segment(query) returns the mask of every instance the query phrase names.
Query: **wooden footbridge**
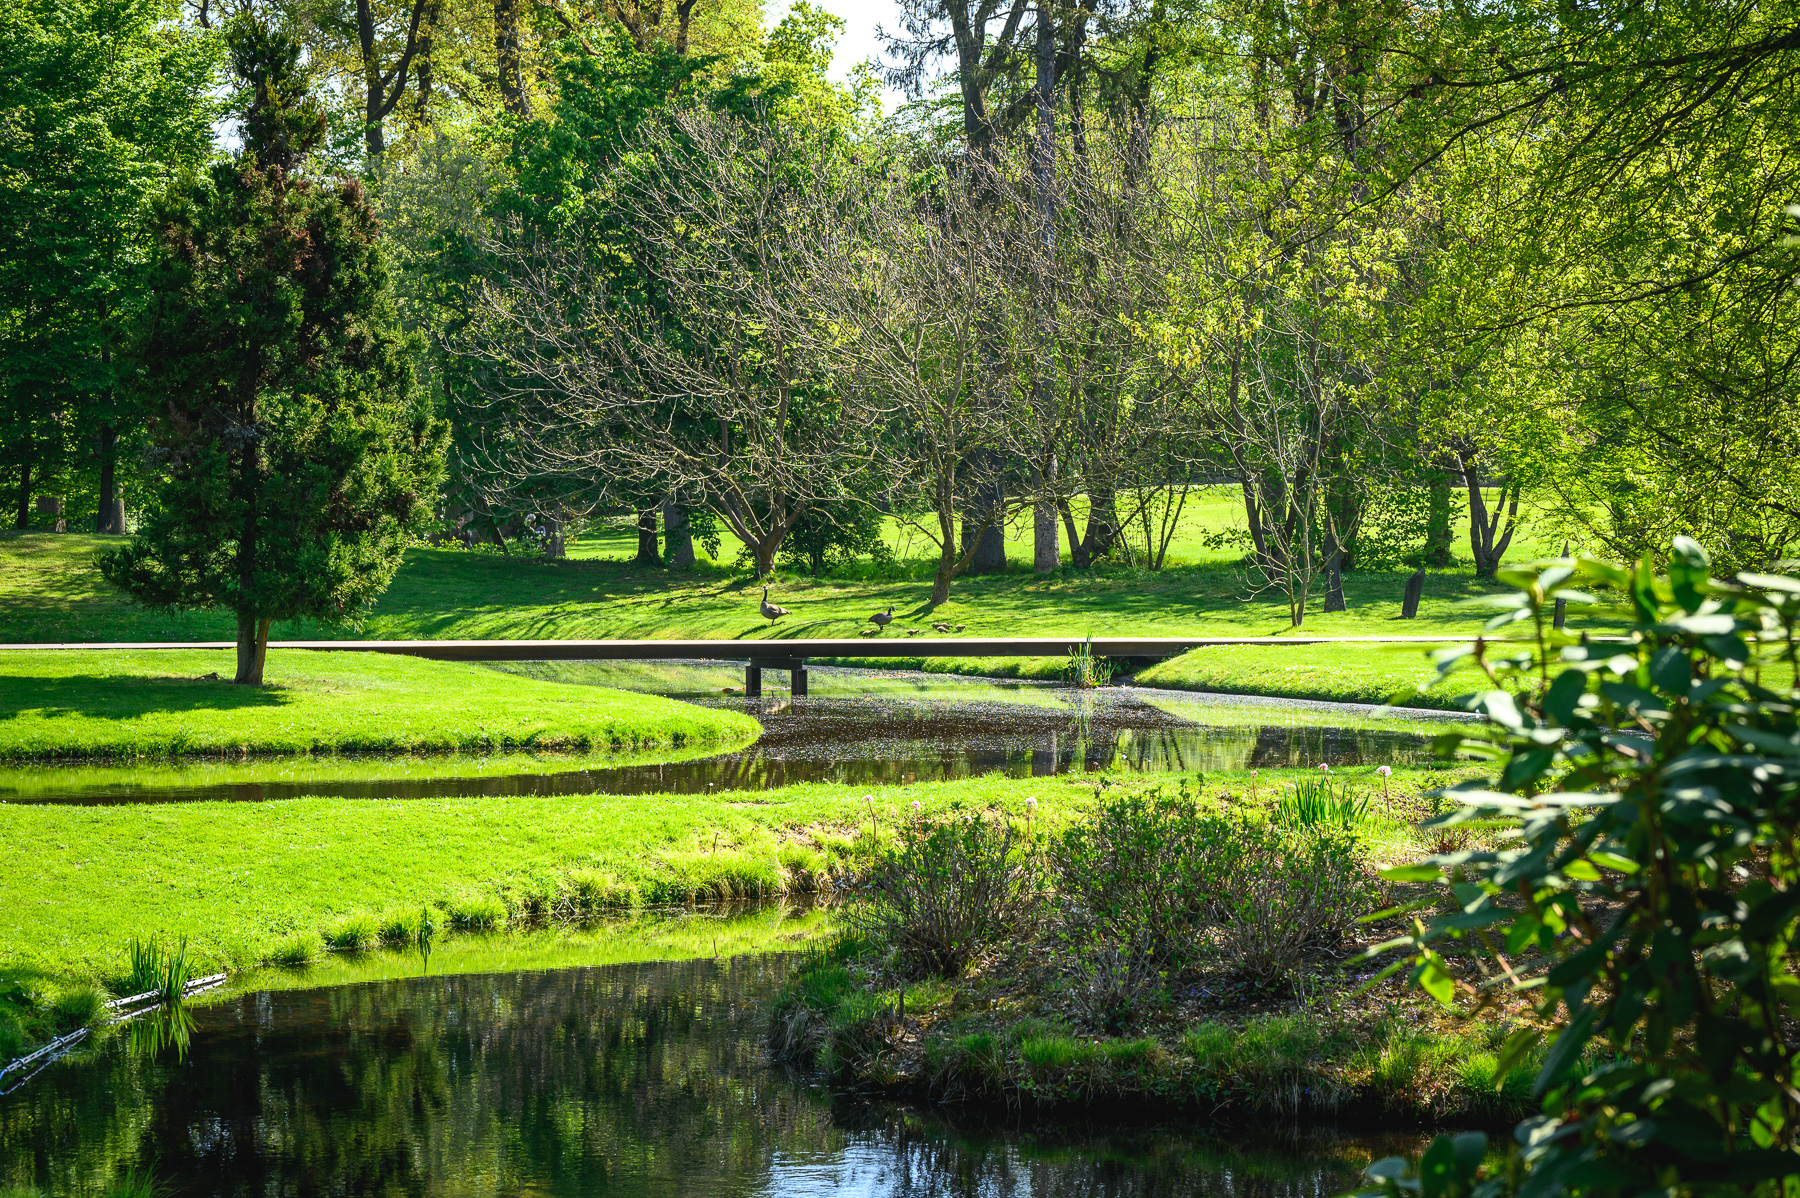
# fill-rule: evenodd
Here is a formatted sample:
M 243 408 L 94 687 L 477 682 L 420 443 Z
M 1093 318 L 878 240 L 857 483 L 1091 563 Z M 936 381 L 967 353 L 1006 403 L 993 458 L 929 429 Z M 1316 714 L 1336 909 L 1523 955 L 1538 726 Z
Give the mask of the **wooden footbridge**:
M 1199 648 L 1260 645 L 1285 646 L 1332 644 L 1453 644 L 1469 642 L 1469 636 L 1389 636 L 1333 637 L 1280 636 L 1196 637 L 1008 637 L 677 640 L 525 640 L 271 641 L 270 650 L 294 649 L 324 652 L 371 652 L 455 661 L 695 660 L 746 661 L 745 695 L 760 696 L 763 670 L 784 670 L 790 673 L 792 695 L 807 694 L 806 662 L 810 659 L 905 659 L 953 657 L 1065 657 L 1086 647 L 1095 657 L 1159 660 Z M 0 644 L 0 650 L 68 651 L 235 650 L 235 641 L 206 642 Z

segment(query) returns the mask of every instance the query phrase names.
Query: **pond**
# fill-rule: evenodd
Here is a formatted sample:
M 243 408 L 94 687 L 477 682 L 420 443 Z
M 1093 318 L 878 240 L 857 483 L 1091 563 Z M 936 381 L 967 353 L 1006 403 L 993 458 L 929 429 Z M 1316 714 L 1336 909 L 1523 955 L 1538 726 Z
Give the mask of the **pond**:
M 1108 770 L 1185 772 L 1338 765 L 1421 764 L 1434 760 L 1429 740 L 1454 714 L 1425 712 L 1387 713 L 1360 706 L 1112 687 L 1089 691 L 1053 685 L 925 674 L 813 668 L 810 697 L 794 700 L 777 693 L 758 701 L 721 693 L 742 674 L 720 663 L 517 663 L 517 671 L 555 680 L 653 691 L 700 704 L 746 710 L 764 725 L 760 740 L 742 751 L 720 754 L 689 750 L 679 760 L 518 754 L 397 758 L 321 758 L 104 767 L 38 766 L 0 770 L 0 802 L 69 803 L 166 802 L 193 800 L 267 800 L 309 795 L 388 799 L 475 795 L 631 794 L 758 790 L 805 781 L 876 785 L 1001 773 L 1019 777 Z
M 1210 1128 L 1193 1117 L 1087 1123 L 956 1116 L 892 1103 L 837 1100 L 765 1059 L 763 1011 L 793 955 L 767 952 L 730 958 L 401 978 L 328 987 L 256 991 L 196 1009 L 186 1049 L 136 1047 L 121 1035 L 58 1063 L 0 1104 L 0 1191 L 23 1184 L 59 1195 L 93 1192 L 128 1169 L 150 1170 L 168 1195 L 309 1198 L 314 1195 L 601 1196 L 974 1195 L 1186 1195 L 1314 1198 L 1347 1190 L 1371 1157 L 1419 1150 L 1420 1137 Z

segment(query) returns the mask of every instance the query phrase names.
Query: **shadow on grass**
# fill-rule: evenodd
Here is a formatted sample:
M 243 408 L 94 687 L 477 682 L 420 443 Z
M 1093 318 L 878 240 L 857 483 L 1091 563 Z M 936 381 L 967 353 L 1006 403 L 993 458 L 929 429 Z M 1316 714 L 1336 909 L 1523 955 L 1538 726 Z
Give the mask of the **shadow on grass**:
M 82 675 L 53 677 L 0 676 L 0 722 L 29 715 L 35 718 L 71 716 L 105 719 L 130 719 L 163 712 L 224 711 L 274 707 L 293 701 L 282 688 L 239 686 L 225 680 Z

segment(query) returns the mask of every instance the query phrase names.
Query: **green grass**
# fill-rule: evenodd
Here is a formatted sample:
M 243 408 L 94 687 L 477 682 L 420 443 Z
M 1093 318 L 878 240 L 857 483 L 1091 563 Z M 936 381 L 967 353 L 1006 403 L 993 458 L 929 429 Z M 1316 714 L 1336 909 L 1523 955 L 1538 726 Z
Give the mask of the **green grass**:
M 0 804 L 0 982 L 113 983 L 126 968 L 125 947 L 132 936 L 188 940 L 196 969 L 241 968 L 294 953 L 297 939 L 378 940 L 382 916 L 431 906 L 446 915 L 439 926 L 467 926 L 520 915 L 590 915 L 614 901 L 669 902 L 809 890 L 826 874 L 856 860 L 871 829 L 864 788 L 818 783 L 743 796 L 538 796 L 389 801 L 312 798 L 255 803 L 207 802 L 87 807 Z M 881 835 L 907 816 L 915 798 L 928 814 L 956 804 L 998 806 L 1022 817 L 1027 797 L 1040 801 L 1034 826 L 1050 828 L 1093 801 L 1091 778 L 1013 779 L 991 777 L 878 789 L 873 807 Z M 1205 793 L 1267 803 L 1280 787 L 1275 771 L 1264 771 L 1259 780 L 1233 774 L 1209 777 Z M 1370 828 L 1371 851 L 1388 860 L 1407 852 L 1405 821 L 1385 818 Z M 1397 798 L 1450 780 L 1444 771 L 1400 770 L 1388 782 Z M 1125 779 L 1119 786 L 1149 786 L 1150 779 Z
M 364 654 L 270 653 L 262 687 L 240 687 L 206 675 L 230 676 L 234 656 L 226 651 L 41 651 L 0 653 L 0 757 L 161 756 L 180 754 L 289 753 L 520 748 L 616 749 L 707 742 L 745 744 L 760 732 L 755 720 L 738 713 L 702 709 L 663 698 L 534 680 L 466 664 Z
M 359 632 L 291 622 L 273 627 L 277 640 L 331 636 L 389 638 L 660 638 L 843 637 L 865 628 L 868 613 L 895 605 L 896 623 L 881 643 L 904 641 L 903 629 L 943 621 L 965 624 L 965 636 L 1171 634 L 1278 635 L 1288 631 L 1285 603 L 1247 594 L 1242 571 L 1226 561 L 1195 559 L 1158 572 L 1117 566 L 1036 576 L 1022 567 L 1004 574 L 957 579 L 945 607 L 929 608 L 930 581 L 922 562 L 907 563 L 883 577 L 775 577 L 773 596 L 795 613 L 771 629 L 756 612 L 760 587 L 744 572 L 706 564 L 691 573 L 641 568 L 611 556 L 594 556 L 595 542 L 577 542 L 577 556 L 563 561 L 449 549 L 415 548 Z M 118 545 L 118 539 L 78 534 L 0 534 L 0 642 L 230 640 L 235 626 L 223 612 L 145 612 L 106 586 L 93 563 L 96 550 Z M 1482 618 L 1458 603 L 1496 590 L 1461 569 L 1429 574 L 1418 620 L 1397 617 L 1405 573 L 1353 573 L 1346 578 L 1349 612 L 1309 614 L 1304 632 L 1314 635 L 1432 634 L 1474 631 Z
M 1138 672 L 1140 685 L 1250 695 L 1272 695 L 1378 705 L 1392 701 L 1411 707 L 1456 708 L 1456 697 L 1474 688 L 1467 675 L 1434 687 L 1438 672 L 1429 657 L 1432 647 L 1417 645 L 1346 644 L 1310 646 L 1299 652 L 1279 646 L 1227 646 L 1197 649 Z

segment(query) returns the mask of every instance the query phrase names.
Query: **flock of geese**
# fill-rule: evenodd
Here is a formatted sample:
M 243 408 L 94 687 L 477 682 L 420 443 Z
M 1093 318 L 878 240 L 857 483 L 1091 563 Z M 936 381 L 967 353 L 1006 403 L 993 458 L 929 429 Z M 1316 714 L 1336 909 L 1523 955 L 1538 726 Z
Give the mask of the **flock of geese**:
M 894 620 L 894 607 L 890 605 L 886 611 L 873 613 L 868 619 L 876 626 L 862 630 L 859 635 L 866 637 L 877 636 Z M 769 587 L 764 585 L 760 606 L 760 613 L 767 620 L 773 623 L 782 617 L 792 614 L 789 609 L 770 602 L 768 595 Z M 931 625 L 932 629 L 941 634 L 962 633 L 967 625 L 955 625 L 939 622 Z M 916 636 L 922 631 L 917 628 L 909 628 L 905 630 L 906 636 Z

